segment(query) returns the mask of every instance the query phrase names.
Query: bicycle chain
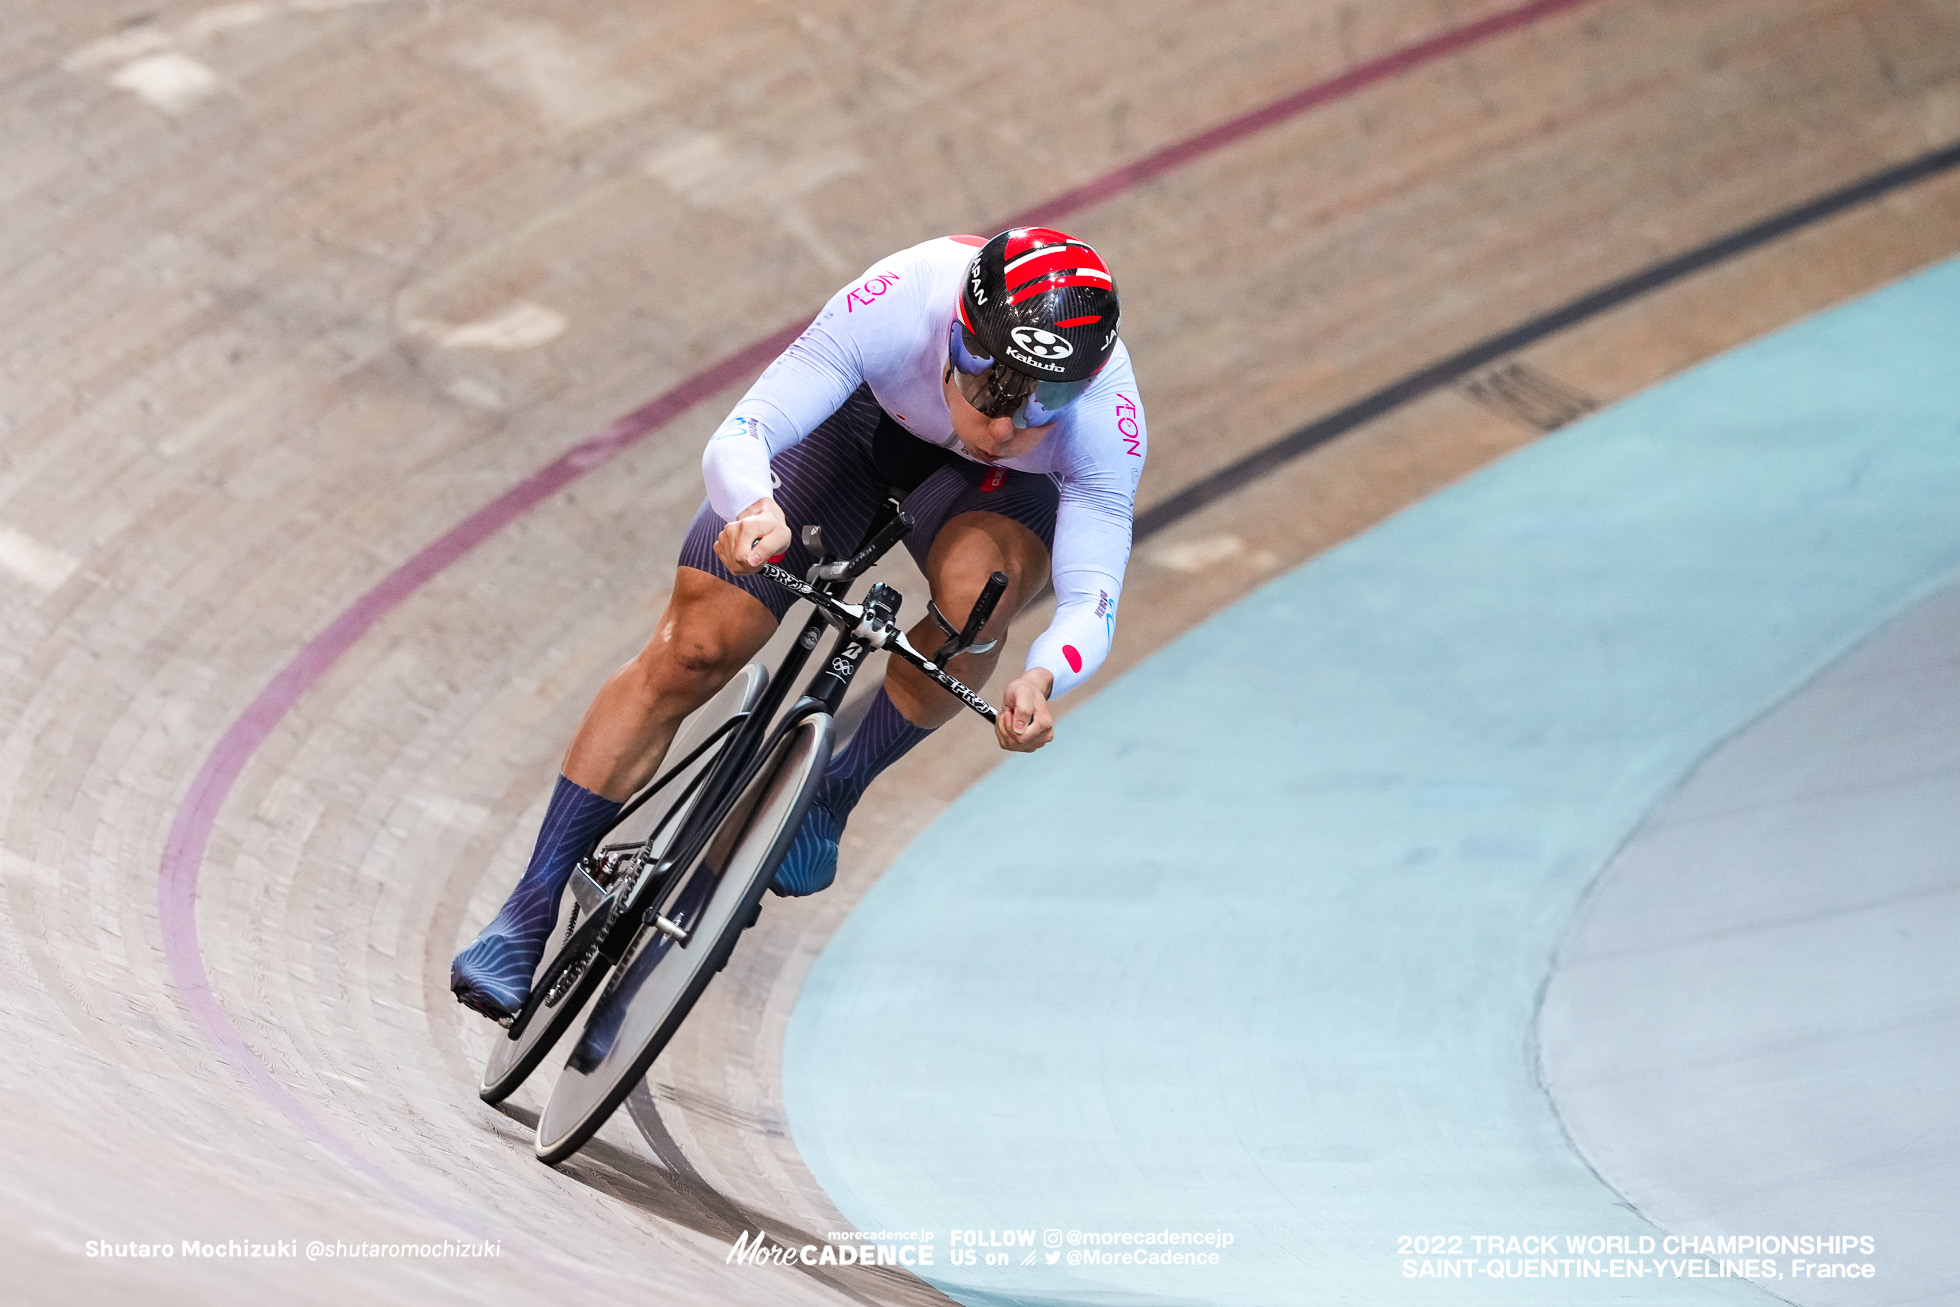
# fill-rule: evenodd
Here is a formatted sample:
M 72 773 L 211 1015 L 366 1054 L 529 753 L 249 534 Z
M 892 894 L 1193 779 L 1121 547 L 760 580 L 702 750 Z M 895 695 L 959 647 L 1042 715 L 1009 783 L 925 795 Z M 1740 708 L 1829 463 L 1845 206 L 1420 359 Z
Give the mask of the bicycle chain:
M 627 892 L 616 894 L 610 909 L 607 924 L 598 934 L 585 962 L 580 967 L 581 972 L 595 961 L 603 941 L 610 936 L 624 915 L 625 905 L 637 892 L 658 865 L 659 859 L 647 859 L 643 854 L 632 883 Z M 624 973 L 624 968 L 616 968 L 605 992 L 608 995 Z M 624 962 L 625 956 L 623 951 L 620 960 Z

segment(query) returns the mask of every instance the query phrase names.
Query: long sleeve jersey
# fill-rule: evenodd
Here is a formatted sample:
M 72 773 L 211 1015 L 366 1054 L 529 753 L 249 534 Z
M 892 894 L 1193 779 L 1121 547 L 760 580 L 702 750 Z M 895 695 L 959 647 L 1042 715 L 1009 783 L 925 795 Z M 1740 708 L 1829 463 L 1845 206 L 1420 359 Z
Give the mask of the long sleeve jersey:
M 962 279 L 980 238 L 947 236 L 897 252 L 836 293 L 811 325 L 768 367 L 709 440 L 702 462 L 711 505 L 725 521 L 771 493 L 769 459 L 805 438 L 863 383 L 890 416 L 914 436 L 973 460 L 955 436 L 942 382 Z M 1029 454 L 999 461 L 999 466 L 1050 476 L 1060 488 L 1050 573 L 1058 604 L 1053 620 L 1033 645 L 1026 666 L 1050 671 L 1056 697 L 1091 676 L 1108 655 L 1130 546 L 1135 491 L 1148 452 L 1145 417 L 1127 350 L 1121 342 L 1086 392 L 1062 412 L 1048 436 Z

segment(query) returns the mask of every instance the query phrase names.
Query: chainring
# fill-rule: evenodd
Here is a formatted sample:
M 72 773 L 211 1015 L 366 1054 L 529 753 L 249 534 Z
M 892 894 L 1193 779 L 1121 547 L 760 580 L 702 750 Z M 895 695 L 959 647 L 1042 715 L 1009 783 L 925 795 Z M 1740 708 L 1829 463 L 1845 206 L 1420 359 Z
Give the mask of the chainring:
M 625 905 L 634 899 L 646 880 L 657 869 L 658 859 L 649 858 L 643 845 L 633 856 L 631 868 L 626 875 L 617 878 L 614 891 L 608 898 L 606 924 L 594 934 L 593 941 L 578 960 L 565 968 L 554 980 L 543 996 L 544 1007 L 553 1007 L 574 990 L 587 972 L 597 961 L 605 944 L 623 917 Z

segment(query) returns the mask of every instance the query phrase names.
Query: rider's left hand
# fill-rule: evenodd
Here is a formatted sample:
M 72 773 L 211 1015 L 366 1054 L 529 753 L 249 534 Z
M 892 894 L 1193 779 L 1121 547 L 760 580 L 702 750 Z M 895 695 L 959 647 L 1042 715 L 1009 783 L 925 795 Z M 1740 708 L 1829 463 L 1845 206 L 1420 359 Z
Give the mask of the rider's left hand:
M 995 725 L 998 744 L 1006 751 L 1033 752 L 1053 739 L 1053 723 L 1047 697 L 1053 686 L 1053 675 L 1044 668 L 1037 667 L 1026 671 L 1005 686 Z

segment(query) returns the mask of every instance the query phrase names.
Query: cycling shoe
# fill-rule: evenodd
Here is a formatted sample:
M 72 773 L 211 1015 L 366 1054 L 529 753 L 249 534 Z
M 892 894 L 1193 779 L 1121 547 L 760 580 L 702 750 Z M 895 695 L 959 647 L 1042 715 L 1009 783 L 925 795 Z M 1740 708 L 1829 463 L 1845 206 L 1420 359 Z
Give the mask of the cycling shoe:
M 524 943 L 505 935 L 486 933 L 460 952 L 451 965 L 451 988 L 460 1003 L 472 1010 L 498 1021 L 514 1017 L 528 997 L 532 976 L 542 951 L 542 939 L 537 947 L 526 947 Z
M 792 845 L 775 874 L 770 887 L 775 894 L 786 897 L 810 895 L 829 887 L 835 879 L 840 841 L 845 819 L 818 802 L 813 804 Z

